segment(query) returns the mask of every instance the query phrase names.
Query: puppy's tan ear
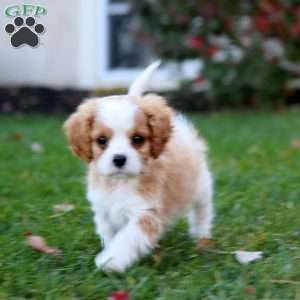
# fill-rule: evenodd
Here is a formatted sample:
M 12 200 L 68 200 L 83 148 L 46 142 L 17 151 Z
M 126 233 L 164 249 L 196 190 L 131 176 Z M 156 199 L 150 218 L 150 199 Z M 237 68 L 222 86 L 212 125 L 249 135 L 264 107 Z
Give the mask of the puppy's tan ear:
M 92 160 L 92 150 L 91 145 L 92 141 L 91 136 L 91 131 L 94 120 L 96 109 L 95 104 L 95 100 L 88 100 L 80 105 L 75 113 L 72 114 L 63 125 L 64 130 L 71 148 L 72 152 L 84 161 L 89 162 Z
M 155 159 L 162 153 L 165 148 L 166 144 L 170 137 L 172 129 L 171 122 L 172 111 L 163 98 L 156 95 L 149 94 L 145 96 L 141 99 L 140 106 L 146 115 L 148 124 L 151 134 L 150 138 L 151 140 L 151 154 Z

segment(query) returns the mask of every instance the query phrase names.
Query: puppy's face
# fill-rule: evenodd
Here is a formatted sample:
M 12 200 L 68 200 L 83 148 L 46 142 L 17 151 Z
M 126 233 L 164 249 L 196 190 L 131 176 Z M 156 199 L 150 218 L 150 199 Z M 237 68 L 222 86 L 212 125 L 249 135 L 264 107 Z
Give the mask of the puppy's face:
M 149 159 L 158 157 L 163 151 L 171 133 L 171 111 L 162 98 L 152 95 L 140 98 L 125 96 L 117 96 L 88 100 L 80 106 L 77 110 L 66 122 L 64 126 L 72 151 L 79 157 L 87 162 L 93 162 L 96 166 L 98 172 L 104 176 L 136 176 L 142 173 Z

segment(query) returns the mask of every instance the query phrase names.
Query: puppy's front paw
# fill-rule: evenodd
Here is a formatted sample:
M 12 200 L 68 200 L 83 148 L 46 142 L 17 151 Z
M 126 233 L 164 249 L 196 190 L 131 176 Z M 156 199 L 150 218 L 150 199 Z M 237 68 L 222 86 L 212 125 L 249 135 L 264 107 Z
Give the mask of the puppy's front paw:
M 99 268 L 103 269 L 106 264 L 111 260 L 111 257 L 109 256 L 107 251 L 103 251 L 99 253 L 98 253 L 95 259 L 95 263 L 97 268 Z
M 122 262 L 122 260 L 116 256 L 115 256 L 107 251 L 102 251 L 96 256 L 95 261 L 96 266 L 104 271 L 111 272 L 123 272 L 126 268 L 127 265 Z

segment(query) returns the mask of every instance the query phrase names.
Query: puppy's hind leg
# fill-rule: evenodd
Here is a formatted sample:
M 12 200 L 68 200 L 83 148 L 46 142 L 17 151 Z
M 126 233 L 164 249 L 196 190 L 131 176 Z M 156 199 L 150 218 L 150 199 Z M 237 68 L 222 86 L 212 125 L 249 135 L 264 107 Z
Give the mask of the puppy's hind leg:
M 191 236 L 197 240 L 204 238 L 210 238 L 211 234 L 212 224 L 214 215 L 213 202 L 213 180 L 210 172 L 207 166 L 204 166 L 199 177 L 198 181 L 198 185 L 193 204 L 188 214 L 189 229 Z

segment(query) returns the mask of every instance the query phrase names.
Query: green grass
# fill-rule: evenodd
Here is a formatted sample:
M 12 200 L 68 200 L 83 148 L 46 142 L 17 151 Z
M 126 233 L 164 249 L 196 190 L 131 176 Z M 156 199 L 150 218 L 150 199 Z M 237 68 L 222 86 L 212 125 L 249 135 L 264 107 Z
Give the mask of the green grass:
M 198 253 L 188 235 L 186 222 L 182 221 L 170 230 L 160 244 L 160 262 L 149 256 L 121 275 L 101 273 L 94 268 L 94 256 L 99 251 L 100 243 L 95 233 L 90 209 L 84 195 L 84 165 L 70 154 L 61 131 L 62 118 L 38 116 L 0 116 L 0 299 L 106 299 L 111 292 L 122 289 L 130 291 L 131 299 L 181 299 L 211 299 L 300 299 L 300 150 L 292 146 L 292 141 L 300 138 L 300 109 L 277 114 L 265 112 L 255 113 L 217 113 L 209 115 L 191 115 L 192 119 L 209 143 L 211 167 L 215 175 L 216 189 L 215 197 L 216 217 L 213 237 L 216 242 L 210 251 Z M 26 246 L 24 235 L 27 231 L 45 237 L 48 243 L 64 250 L 64 260 L 33 251 Z M 239 249 L 264 251 L 264 259 L 242 267 L 229 252 Z M 75 204 L 75 209 L 63 215 L 55 215 L 52 206 L 64 202 Z M 44 145 L 44 153 L 33 153 L 28 145 L 36 140 Z

